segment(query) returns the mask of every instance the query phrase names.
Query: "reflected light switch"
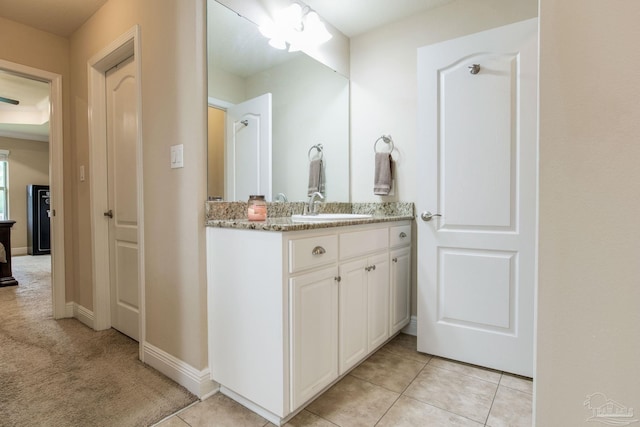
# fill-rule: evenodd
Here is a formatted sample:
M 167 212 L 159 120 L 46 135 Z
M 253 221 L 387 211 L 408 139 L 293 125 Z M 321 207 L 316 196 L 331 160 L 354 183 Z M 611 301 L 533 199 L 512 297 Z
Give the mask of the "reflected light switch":
M 183 158 L 183 144 L 178 144 L 180 145 L 175 145 L 171 146 L 171 153 L 170 160 L 171 168 L 180 168 L 184 167 Z

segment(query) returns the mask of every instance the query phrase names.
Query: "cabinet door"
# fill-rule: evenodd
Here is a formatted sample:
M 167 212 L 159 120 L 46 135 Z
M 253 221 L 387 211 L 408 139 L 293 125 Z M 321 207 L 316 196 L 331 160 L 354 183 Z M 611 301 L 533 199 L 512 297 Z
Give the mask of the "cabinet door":
M 337 268 L 333 267 L 296 277 L 290 278 L 290 314 L 291 380 L 291 412 L 296 409 L 323 388 L 337 378 L 338 374 L 338 295 Z
M 394 334 L 408 324 L 410 317 L 410 285 L 411 279 L 410 275 L 411 255 L 410 247 L 406 247 L 398 250 L 392 251 L 390 256 L 391 260 L 390 269 L 391 269 L 390 292 L 391 299 L 390 304 L 390 334 Z
M 344 373 L 365 357 L 368 352 L 367 339 L 367 270 L 367 258 L 341 264 L 339 268 L 339 275 L 341 279 L 339 287 L 340 303 L 339 333 L 340 339 L 340 374 Z
M 370 352 L 383 343 L 389 336 L 389 278 L 389 265 L 388 252 L 367 258 L 369 271 L 367 272 L 368 318 L 368 352 Z

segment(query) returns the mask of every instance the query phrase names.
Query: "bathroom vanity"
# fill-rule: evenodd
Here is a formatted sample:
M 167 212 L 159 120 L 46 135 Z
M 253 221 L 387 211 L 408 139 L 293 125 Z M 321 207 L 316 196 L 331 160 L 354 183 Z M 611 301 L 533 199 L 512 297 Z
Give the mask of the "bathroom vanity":
M 387 341 L 408 323 L 410 318 L 411 234 L 413 214 L 394 216 L 379 216 L 347 222 L 295 223 L 289 218 L 273 218 L 259 224 L 243 220 L 227 221 L 209 221 L 207 231 L 209 363 L 212 379 L 220 383 L 222 392 L 279 426 Z

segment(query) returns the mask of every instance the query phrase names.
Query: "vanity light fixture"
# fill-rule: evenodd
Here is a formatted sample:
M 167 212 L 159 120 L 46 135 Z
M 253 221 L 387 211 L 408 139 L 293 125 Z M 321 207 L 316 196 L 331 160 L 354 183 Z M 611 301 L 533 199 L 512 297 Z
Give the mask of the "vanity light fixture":
M 273 21 L 269 21 L 265 24 L 259 27 L 260 32 L 266 37 L 270 39 L 269 44 L 273 47 L 279 49 L 286 49 L 288 44 L 289 52 L 292 52 L 315 47 L 326 42 L 332 38 L 324 23 L 320 19 L 319 15 L 308 6 L 300 3 L 292 3 L 290 6 L 277 12 Z

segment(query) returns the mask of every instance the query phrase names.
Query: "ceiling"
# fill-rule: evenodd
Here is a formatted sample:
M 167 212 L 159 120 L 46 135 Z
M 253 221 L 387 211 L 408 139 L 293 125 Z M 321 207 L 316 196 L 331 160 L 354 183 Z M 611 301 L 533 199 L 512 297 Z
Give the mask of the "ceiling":
M 29 26 L 67 38 L 103 5 L 108 0 L 0 0 L 0 16 Z
M 348 37 L 353 37 L 385 24 L 449 3 L 455 0 L 302 0 L 313 9 L 317 11 L 320 16 L 330 23 Z
M 302 0 L 347 37 L 353 37 L 383 25 L 429 9 L 437 7 L 456 0 Z M 0 16 L 29 26 L 67 38 L 91 17 L 108 0 L 0 0 Z M 14 111 L 21 110 L 24 116 L 28 110 L 34 115 L 43 98 L 43 89 L 48 94 L 48 84 L 27 79 L 16 80 L 15 76 L 0 72 L 0 96 L 20 99 L 20 108 L 14 107 Z M 48 123 L 38 125 L 2 123 L 2 113 L 12 106 L 0 102 L 0 135 L 19 137 L 26 133 L 36 140 L 48 141 Z M 255 58 L 259 62 L 266 62 L 266 58 Z M 14 92 L 20 87 L 25 92 Z M 239 45 L 237 52 L 243 47 Z
M 49 96 L 50 92 L 49 83 L 33 80 L 0 70 L 0 97 L 8 98 L 19 101 L 19 105 L 14 105 L 4 102 L 0 102 L 0 136 L 41 141 L 48 141 L 50 107 Z
M 348 37 L 352 37 L 358 35 L 381 25 L 398 20 L 416 13 L 446 4 L 455 0 L 302 0 Z M 102 6 L 108 0 L 0 0 L 0 16 L 45 31 L 64 37 L 68 37 Z

